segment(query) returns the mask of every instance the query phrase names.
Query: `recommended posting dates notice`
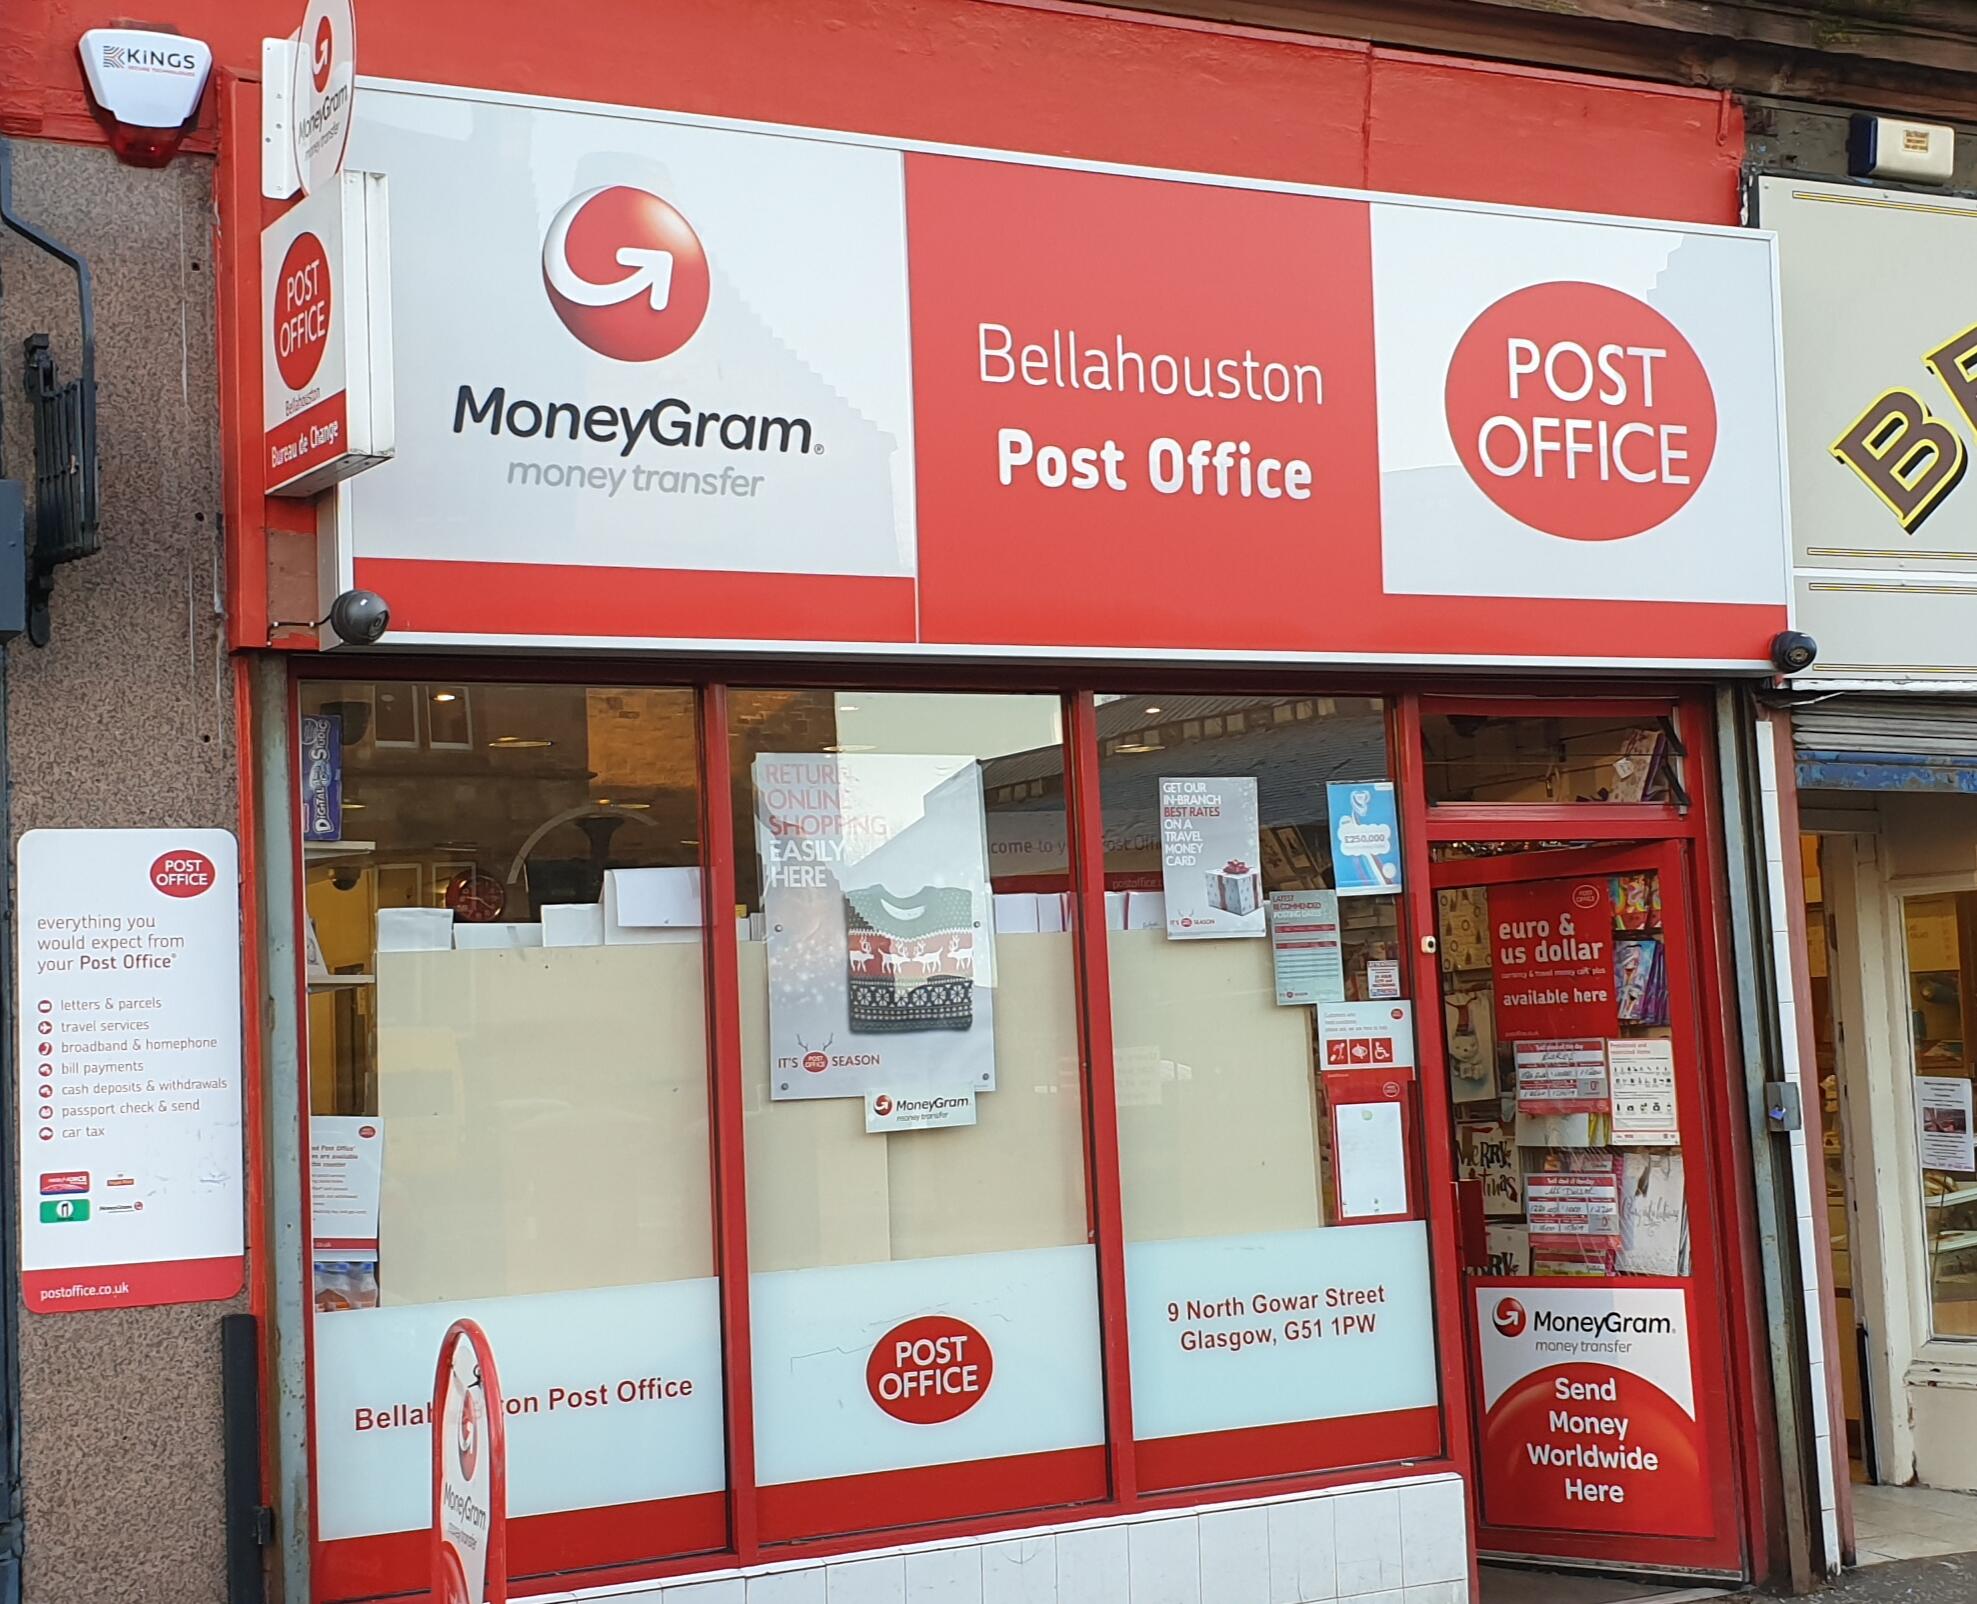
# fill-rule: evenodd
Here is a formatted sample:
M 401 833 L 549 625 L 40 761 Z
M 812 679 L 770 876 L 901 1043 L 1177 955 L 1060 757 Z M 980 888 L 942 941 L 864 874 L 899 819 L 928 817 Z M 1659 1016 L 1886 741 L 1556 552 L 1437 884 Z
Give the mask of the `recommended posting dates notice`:
M 1389 1302 L 1385 1283 L 1296 1290 L 1259 1290 L 1245 1296 L 1183 1299 L 1166 1304 L 1168 1322 L 1181 1351 L 1190 1353 L 1238 1352 L 1247 1348 L 1372 1336 L 1378 1331 L 1381 1307 Z

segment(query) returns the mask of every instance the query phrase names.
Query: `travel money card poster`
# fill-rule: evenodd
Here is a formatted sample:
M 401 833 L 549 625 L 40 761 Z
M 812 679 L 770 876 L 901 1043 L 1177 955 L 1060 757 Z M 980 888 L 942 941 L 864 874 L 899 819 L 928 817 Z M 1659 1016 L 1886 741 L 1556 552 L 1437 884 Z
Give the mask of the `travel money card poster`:
M 1266 914 L 1261 885 L 1257 780 L 1253 777 L 1184 777 L 1159 780 L 1163 882 L 1167 936 L 1171 939 L 1263 938 L 1266 934 Z
M 973 756 L 767 754 L 752 765 L 768 971 L 771 1096 L 778 1100 L 989 1091 L 995 1087 L 993 914 L 980 769 Z

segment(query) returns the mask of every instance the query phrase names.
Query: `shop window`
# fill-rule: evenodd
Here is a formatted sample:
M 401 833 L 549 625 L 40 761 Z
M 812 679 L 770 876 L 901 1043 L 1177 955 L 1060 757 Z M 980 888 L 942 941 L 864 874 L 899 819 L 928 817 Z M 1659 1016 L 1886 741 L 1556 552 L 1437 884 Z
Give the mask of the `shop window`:
M 726 1542 L 723 1382 L 713 1245 L 696 714 L 690 691 L 549 685 L 306 684 L 299 728 L 307 931 L 315 1480 L 324 1597 L 364 1596 L 422 1586 L 420 1532 L 431 1518 L 430 1434 L 424 1416 L 441 1335 L 461 1315 L 481 1322 L 497 1355 L 508 1409 L 510 1556 L 517 1575 L 717 1549 Z
M 1499 717 L 1431 713 L 1423 717 L 1422 733 L 1428 801 L 1432 804 L 1613 802 L 1685 805 L 1688 800 L 1681 773 L 1682 749 L 1670 719 L 1635 717 Z
M 730 698 L 737 866 L 758 1517 L 765 1542 L 1076 1503 L 1105 1496 L 1107 1480 L 1096 1270 L 1091 1240 L 1063 776 L 1061 703 L 1055 697 L 739 691 Z
M 1973 1079 L 1977 1066 L 1977 891 L 1964 890 L 1905 897 L 1902 902 L 1913 1061 L 1915 1119 L 1923 1192 L 1924 1234 L 1934 1336 L 1977 1340 L 1977 1165 L 1972 1146 Z
M 1180 733 L 1156 749 L 1113 751 L 1101 761 L 1108 941 L 1137 1467 L 1143 1487 L 1181 1487 L 1433 1454 L 1441 1444 L 1426 1245 L 1415 1153 L 1414 1029 L 1399 918 L 1400 852 L 1382 703 L 1342 697 L 1321 717 L 1308 699 L 1163 696 Z M 1152 698 L 1121 697 L 1098 707 L 1099 736 L 1143 718 Z

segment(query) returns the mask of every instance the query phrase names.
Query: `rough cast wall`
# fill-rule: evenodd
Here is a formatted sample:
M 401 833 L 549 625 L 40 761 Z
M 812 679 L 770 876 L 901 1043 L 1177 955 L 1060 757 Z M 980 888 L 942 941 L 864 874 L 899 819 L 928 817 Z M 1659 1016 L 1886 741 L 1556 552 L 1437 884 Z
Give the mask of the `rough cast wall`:
M 130 170 L 101 149 L 15 141 L 15 209 L 88 258 L 95 274 L 104 552 L 59 573 L 50 648 L 7 647 L 12 827 L 236 826 L 232 698 L 215 610 L 221 577 L 210 160 L 182 157 L 162 173 Z M 201 1604 L 224 1598 L 219 1318 L 229 1306 L 205 1305 L 20 1317 L 27 1601 L 31 1604 Z M 66 378 L 78 353 L 73 276 L 12 236 L 0 232 L 0 389 L 7 474 L 27 478 L 31 463 L 20 341 L 30 331 L 50 331 Z

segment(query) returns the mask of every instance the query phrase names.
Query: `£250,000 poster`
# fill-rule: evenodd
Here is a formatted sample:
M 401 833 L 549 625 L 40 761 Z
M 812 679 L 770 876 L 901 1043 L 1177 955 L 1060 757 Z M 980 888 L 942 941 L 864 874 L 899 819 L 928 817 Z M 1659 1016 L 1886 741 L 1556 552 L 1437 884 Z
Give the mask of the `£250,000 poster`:
M 768 971 L 771 1096 L 786 1099 L 990 1091 L 995 1087 L 993 920 L 979 763 L 967 756 L 761 754 L 753 765 Z

